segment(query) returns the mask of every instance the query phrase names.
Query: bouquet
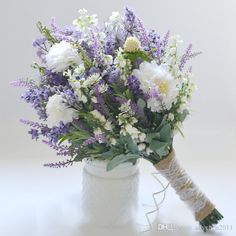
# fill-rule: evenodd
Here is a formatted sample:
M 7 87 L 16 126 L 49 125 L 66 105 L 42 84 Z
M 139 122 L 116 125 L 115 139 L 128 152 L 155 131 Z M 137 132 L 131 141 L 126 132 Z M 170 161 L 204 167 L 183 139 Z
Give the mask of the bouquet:
M 104 24 L 98 24 L 97 15 L 89 15 L 86 9 L 81 9 L 78 18 L 73 21 L 72 25 L 62 28 L 58 27 L 53 18 L 50 29 L 39 22 L 37 26 L 42 36 L 36 39 L 32 44 L 36 49 L 39 60 L 31 66 L 39 72 L 38 80 L 22 79 L 13 82 L 13 85 L 27 87 L 26 92 L 22 95 L 22 99 L 31 105 L 36 111 L 41 121 L 20 120 L 25 124 L 30 126 L 29 134 L 36 140 L 40 138 L 60 155 L 65 157 L 64 161 L 45 164 L 45 166 L 56 168 L 69 166 L 86 158 L 107 160 L 107 172 L 124 162 L 136 163 L 139 158 L 144 158 L 150 162 L 166 177 L 181 199 L 189 205 L 204 231 L 210 228 L 223 217 L 211 202 L 196 186 L 176 160 L 173 145 L 174 134 L 181 131 L 181 125 L 190 112 L 189 105 L 194 87 L 191 67 L 187 65 L 188 61 L 201 52 L 193 52 L 191 43 L 187 48 L 185 52 L 181 54 L 180 49 L 181 39 L 176 35 L 171 36 L 169 30 L 163 38 L 154 30 L 147 30 L 140 19 L 129 9 L 125 9 L 125 13 L 122 17 L 118 12 L 114 12 Z

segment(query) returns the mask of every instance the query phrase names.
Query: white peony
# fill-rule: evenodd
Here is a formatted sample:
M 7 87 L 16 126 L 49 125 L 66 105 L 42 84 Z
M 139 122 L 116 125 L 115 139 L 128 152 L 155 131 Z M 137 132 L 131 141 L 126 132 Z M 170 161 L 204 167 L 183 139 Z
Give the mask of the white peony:
M 70 65 L 78 65 L 82 63 L 82 61 L 80 57 L 76 48 L 75 48 L 69 43 L 65 41 L 61 41 L 60 43 L 57 43 L 52 46 L 49 51 L 45 58 L 46 59 L 46 63 L 49 69 L 55 72 L 62 72 L 67 69 L 68 69 Z
M 56 94 L 50 97 L 46 106 L 46 112 L 48 116 L 48 119 L 47 119 L 49 126 L 54 126 L 58 125 L 61 121 L 65 124 L 66 124 L 73 121 L 73 119 L 77 117 L 76 110 L 70 107 L 69 108 L 65 101 L 65 100 L 61 95 Z
M 140 64 L 140 68 L 133 71 L 133 75 L 137 77 L 140 82 L 140 86 L 144 93 L 148 94 L 149 98 L 147 102 L 148 107 L 154 112 L 159 112 L 164 109 L 169 110 L 176 99 L 178 92 L 176 80 L 172 76 L 169 72 L 166 66 L 162 65 L 158 65 L 155 63 L 144 62 Z

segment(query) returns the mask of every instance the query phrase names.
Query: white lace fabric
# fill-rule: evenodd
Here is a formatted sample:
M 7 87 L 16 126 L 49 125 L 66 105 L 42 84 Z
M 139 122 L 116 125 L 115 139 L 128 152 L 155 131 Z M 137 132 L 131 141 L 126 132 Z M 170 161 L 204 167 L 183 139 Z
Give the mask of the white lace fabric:
M 156 167 L 161 174 L 169 181 L 171 186 L 173 187 L 180 198 L 182 200 L 189 206 L 192 211 L 196 214 L 202 210 L 206 205 L 209 200 L 208 199 L 199 189 L 195 184 L 190 177 L 186 172 L 179 164 L 176 158 L 174 157 L 170 160 L 169 164 L 166 169 L 161 169 L 156 166 Z

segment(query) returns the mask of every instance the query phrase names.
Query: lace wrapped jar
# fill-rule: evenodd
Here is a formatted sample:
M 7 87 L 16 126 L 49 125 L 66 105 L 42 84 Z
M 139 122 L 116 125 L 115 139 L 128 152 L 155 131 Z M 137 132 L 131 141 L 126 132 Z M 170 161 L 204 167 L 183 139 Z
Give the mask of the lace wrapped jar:
M 139 170 L 137 161 L 135 165 L 131 163 L 125 163 L 121 164 L 112 170 L 110 171 L 106 171 L 107 162 L 105 161 L 84 159 L 83 179 L 82 186 L 82 203 L 83 215 L 85 222 L 94 224 L 99 226 L 112 227 L 130 224 L 134 221 L 137 208 L 138 196 Z

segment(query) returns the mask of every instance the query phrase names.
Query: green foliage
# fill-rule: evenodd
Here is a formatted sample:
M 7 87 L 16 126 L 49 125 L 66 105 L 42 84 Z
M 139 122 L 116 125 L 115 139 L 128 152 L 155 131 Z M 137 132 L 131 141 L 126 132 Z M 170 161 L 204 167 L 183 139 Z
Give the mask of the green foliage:
M 160 140 L 163 142 L 165 142 L 169 144 L 170 146 L 172 142 L 172 129 L 170 124 L 168 123 L 164 125 L 159 132 L 160 136 Z
M 32 68 L 38 70 L 41 75 L 44 75 L 46 70 L 46 68 L 42 66 L 41 67 L 38 63 L 34 62 L 31 66 Z
M 36 25 L 39 31 L 43 36 L 47 38 L 47 40 L 52 44 L 56 44 L 54 43 L 60 42 L 58 40 L 53 37 L 50 30 L 39 21 Z
M 138 160 L 136 159 L 140 158 L 140 156 L 135 154 L 121 154 L 116 156 L 110 161 L 109 162 L 107 165 L 107 171 L 109 171 L 113 169 L 117 166 L 120 165 L 120 164 L 128 161 L 133 161 L 131 162 Z
M 148 56 L 144 51 L 138 50 L 139 51 L 131 52 L 124 52 L 124 55 L 126 59 L 128 59 L 133 62 L 140 58 L 144 61 L 148 61 Z
M 87 55 L 87 54 L 84 49 L 80 46 L 81 45 L 77 43 L 75 46 L 79 49 L 79 52 L 82 60 L 83 60 L 85 68 L 87 69 L 91 68 L 93 64 L 91 60 Z
M 166 142 L 161 142 L 156 140 L 152 140 L 151 144 L 150 142 L 150 147 L 158 156 L 162 157 L 168 154 L 169 150 L 168 147 L 169 149 L 169 144 Z
M 186 108 L 183 112 L 184 113 L 177 114 L 177 119 L 182 123 L 189 114 L 189 112 Z
M 138 106 L 140 110 L 144 111 L 144 109 L 146 106 L 146 102 L 141 98 L 139 98 L 137 102 L 137 106 Z

